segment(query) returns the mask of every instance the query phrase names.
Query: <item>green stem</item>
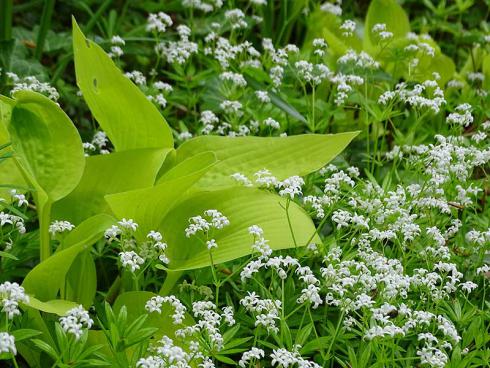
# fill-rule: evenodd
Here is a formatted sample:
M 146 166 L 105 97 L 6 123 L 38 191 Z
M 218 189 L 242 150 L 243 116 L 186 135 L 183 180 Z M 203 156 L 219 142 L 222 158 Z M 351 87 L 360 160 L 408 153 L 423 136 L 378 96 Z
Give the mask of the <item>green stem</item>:
M 0 0 L 0 41 L 6 41 L 12 39 L 12 26 L 13 4 L 13 0 Z
M 7 79 L 6 71 L 7 73 L 10 69 L 10 59 L 13 48 L 12 31 L 13 0 L 0 0 L 0 70 L 0 93 L 5 92 L 5 88 Z
M 42 262 L 51 256 L 51 249 L 49 229 L 50 224 L 51 204 L 50 202 L 46 202 L 39 210 L 39 214 L 40 242 L 40 261 Z
M 38 33 L 36 46 L 35 53 L 35 59 L 41 59 L 42 54 L 47 34 L 51 26 L 51 20 L 53 13 L 55 4 L 55 0 L 45 0 L 42 14 L 41 19 L 40 27 Z

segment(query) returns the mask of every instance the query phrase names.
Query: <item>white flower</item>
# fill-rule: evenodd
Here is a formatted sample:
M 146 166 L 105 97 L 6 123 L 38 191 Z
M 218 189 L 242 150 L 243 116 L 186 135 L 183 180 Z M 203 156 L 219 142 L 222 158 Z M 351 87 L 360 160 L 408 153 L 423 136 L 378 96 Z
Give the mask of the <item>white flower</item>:
M 17 352 L 15 344 L 15 337 L 6 332 L 0 332 L 0 354 L 3 353 L 10 353 L 16 356 Z
M 255 90 L 255 95 L 256 95 L 260 102 L 264 103 L 268 103 L 272 101 L 271 100 L 267 91 L 265 91 L 257 90 L 256 92 Z
M 381 40 L 387 40 L 392 38 L 393 37 L 393 33 L 386 30 L 386 24 L 382 23 L 376 23 L 372 28 L 372 32 L 378 36 Z
M 173 22 L 170 16 L 163 12 L 159 12 L 155 14 L 151 14 L 148 16 L 146 30 L 149 32 L 165 33 L 167 27 L 170 27 L 173 23 Z
M 163 297 L 159 296 L 153 297 L 146 302 L 145 308 L 149 313 L 156 312 L 160 314 L 162 313 L 162 307 L 163 303 L 169 303 L 174 309 L 174 313 L 172 316 L 174 324 L 181 324 L 185 318 L 186 308 L 180 301 L 179 299 L 172 295 Z
M 75 227 L 74 225 L 67 221 L 58 221 L 56 220 L 51 223 L 49 227 L 49 231 L 52 236 L 53 236 L 57 233 L 68 232 L 74 229 Z
M 325 12 L 330 13 L 336 16 L 338 16 L 342 15 L 342 9 L 340 5 L 327 2 L 325 2 L 325 3 L 321 5 L 320 9 Z
M 110 242 L 117 239 L 118 236 L 122 233 L 121 229 L 117 226 L 116 225 L 112 225 L 111 228 L 110 228 L 106 230 L 104 235 L 106 239 Z
M 137 254 L 136 252 L 132 251 L 127 251 L 125 252 L 120 252 L 119 254 L 121 263 L 123 267 L 128 268 L 133 272 L 134 272 L 139 269 L 142 264 L 144 263 L 144 259 Z
M 195 216 L 189 219 L 189 226 L 185 230 L 186 237 L 189 237 L 198 233 L 198 232 L 202 232 L 206 233 L 212 229 L 221 229 L 224 227 L 229 225 L 229 221 L 227 217 L 223 215 L 220 211 L 213 209 L 205 210 L 203 216 Z
M 227 113 L 231 113 L 240 114 L 241 112 L 242 104 L 238 101 L 236 101 L 226 100 L 220 103 L 220 107 Z
M 89 329 L 93 326 L 93 321 L 90 317 L 87 311 L 80 305 L 80 306 L 70 309 L 64 316 L 59 319 L 60 324 L 63 330 L 67 333 L 74 335 L 77 341 L 82 335 L 84 327 Z
M 235 173 L 229 176 L 233 179 L 240 184 L 241 184 L 248 187 L 252 186 L 252 182 L 243 174 L 239 173 Z
M 217 248 L 218 246 L 215 240 L 216 239 L 211 239 L 206 242 L 206 245 L 208 250 L 212 250 L 213 248 Z
M 135 232 L 138 226 L 138 224 L 136 223 L 131 219 L 127 219 L 123 218 L 122 220 L 118 221 L 118 223 L 121 228 L 129 230 Z
M 266 118 L 263 122 L 264 125 L 272 128 L 273 129 L 280 129 L 280 123 L 275 120 L 269 117 L 270 118 Z
M 245 20 L 245 15 L 242 10 L 238 9 L 234 9 L 230 10 L 225 11 L 225 17 L 231 25 L 232 29 L 236 29 L 245 28 L 247 27 L 247 24 Z
M 350 20 L 346 20 L 341 24 L 340 28 L 343 32 L 342 33 L 344 37 L 348 37 L 352 36 L 356 28 L 356 25 L 354 21 Z
M 265 352 L 261 349 L 252 346 L 251 350 L 247 351 L 243 353 L 238 365 L 243 368 L 248 367 L 250 361 L 255 360 L 259 360 L 265 357 Z
M 20 315 L 19 304 L 20 303 L 26 304 L 29 303 L 29 297 L 25 293 L 24 288 L 15 282 L 13 283 L 6 281 L 0 285 L 0 304 L 2 307 L 2 312 L 6 313 L 8 319 L 13 319 L 16 315 Z
M 278 183 L 278 187 L 280 188 L 279 193 L 280 195 L 284 197 L 289 196 L 292 200 L 297 195 L 302 195 L 302 186 L 305 184 L 304 181 L 301 177 L 297 176 L 292 176 Z
M 24 194 L 18 194 L 16 190 L 14 189 L 10 191 L 10 193 L 13 199 L 18 201 L 17 206 L 20 207 L 24 205 L 28 205 L 28 202 Z
M 475 283 L 470 281 L 466 281 L 468 282 L 460 283 L 459 285 L 461 288 L 461 290 L 467 293 L 469 293 L 478 287 L 479 286 Z
M 233 83 L 235 86 L 240 87 L 246 87 L 247 83 L 245 79 L 242 74 L 227 71 L 220 74 L 220 79 L 225 81 L 229 81 Z
M 161 242 L 161 241 L 163 238 L 160 232 L 154 231 L 152 230 L 148 233 L 147 238 L 152 240 L 156 242 Z
M 146 78 L 142 72 L 135 70 L 131 72 L 126 72 L 125 75 L 127 78 L 131 80 L 136 84 L 141 86 L 146 85 Z

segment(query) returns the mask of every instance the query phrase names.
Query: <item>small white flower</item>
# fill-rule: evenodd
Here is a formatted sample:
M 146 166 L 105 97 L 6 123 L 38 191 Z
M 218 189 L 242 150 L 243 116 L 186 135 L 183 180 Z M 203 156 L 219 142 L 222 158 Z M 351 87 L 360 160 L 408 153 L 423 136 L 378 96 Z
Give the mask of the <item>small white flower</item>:
M 211 250 L 218 247 L 217 243 L 216 243 L 215 239 L 211 239 L 206 242 L 207 249 L 210 250 Z
M 84 327 L 89 329 L 93 326 L 93 321 L 90 317 L 87 311 L 80 305 L 80 306 L 71 309 L 64 315 L 66 316 L 61 317 L 59 321 L 62 328 L 65 332 L 74 335 L 77 341 L 82 336 Z
M 137 254 L 136 252 L 132 251 L 127 251 L 125 252 L 120 252 L 119 254 L 121 263 L 123 267 L 128 268 L 133 272 L 134 272 L 139 269 L 142 264 L 144 263 L 144 259 Z
M 17 352 L 15 344 L 15 337 L 6 332 L 0 332 L 0 353 L 10 353 L 14 355 L 18 354 L 17 353 Z
M 119 226 L 124 229 L 132 231 L 135 232 L 139 224 L 135 223 L 132 219 L 127 219 L 123 218 L 122 220 L 118 221 Z
M 74 225 L 67 221 L 58 221 L 56 220 L 51 223 L 49 227 L 49 233 L 53 236 L 58 233 L 68 232 L 74 229 L 75 227 Z

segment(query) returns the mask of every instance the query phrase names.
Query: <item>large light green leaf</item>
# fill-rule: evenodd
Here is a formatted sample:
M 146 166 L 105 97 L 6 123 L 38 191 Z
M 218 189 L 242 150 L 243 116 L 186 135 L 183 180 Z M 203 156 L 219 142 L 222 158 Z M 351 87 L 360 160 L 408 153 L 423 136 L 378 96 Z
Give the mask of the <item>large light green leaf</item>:
M 168 151 L 167 149 L 140 149 L 114 153 L 107 155 L 100 155 L 88 157 L 86 161 L 86 167 L 80 182 L 73 192 L 62 200 L 55 203 L 53 207 L 53 218 L 67 220 L 77 224 L 89 217 L 102 212 L 110 212 L 103 196 L 109 194 L 123 192 L 139 188 L 151 187 L 154 183 L 158 172 Z
M 483 58 L 482 65 L 482 71 L 485 77 L 484 82 L 484 86 L 488 89 L 486 90 L 490 89 L 490 53 Z
M 84 169 L 85 159 L 81 140 L 77 130 L 69 118 L 58 105 L 43 95 L 29 91 L 18 91 L 15 95 L 15 105 L 12 110 L 9 130 L 13 149 L 20 164 L 33 180 L 37 190 L 41 190 L 46 193 L 50 201 L 56 201 L 66 196 L 73 190 L 80 180 Z
M 274 249 L 290 248 L 296 246 L 305 246 L 315 232 L 315 227 L 309 216 L 295 203 L 291 202 L 289 208 L 289 214 L 294 235 L 294 239 L 290 232 L 285 209 L 286 200 L 274 194 L 254 188 L 236 187 L 223 190 L 196 193 L 188 197 L 169 212 L 160 225 L 160 229 L 166 240 L 168 247 L 167 253 L 170 260 L 169 268 L 176 270 L 192 269 L 208 266 L 210 262 L 209 251 L 199 240 L 194 237 L 187 238 L 184 231 L 188 224 L 188 219 L 193 216 L 200 215 L 207 209 L 217 209 L 229 218 L 230 225 L 221 230 L 215 232 L 213 236 L 217 242 L 218 246 L 213 252 L 213 259 L 215 263 L 226 262 L 251 253 L 252 238 L 248 232 L 248 227 L 255 224 L 263 228 L 265 238 L 269 240 L 269 245 Z M 315 236 L 312 241 L 317 243 L 320 239 Z
M 91 254 L 90 249 L 86 249 L 77 255 L 66 275 L 66 282 L 62 290 L 62 294 L 64 294 L 66 299 L 71 300 L 83 305 L 85 308 L 89 308 L 93 303 L 97 288 L 97 273 L 95 263 Z M 65 249 L 75 245 L 82 241 L 87 244 L 91 244 L 97 241 L 110 226 L 116 223 L 116 220 L 111 216 L 104 214 L 100 214 L 89 218 L 84 221 L 67 235 L 63 240 L 59 248 Z
M 435 72 L 439 74 L 441 78 L 437 81 L 440 86 L 445 86 L 446 83 L 453 77 L 456 70 L 456 66 L 451 58 L 441 53 L 437 53 L 432 59 L 430 65 L 426 68 L 424 68 L 421 76 L 417 75 L 418 81 L 423 81 L 433 79 L 433 73 Z
M 107 134 L 117 151 L 142 148 L 173 148 L 173 139 L 171 130 L 163 117 L 158 110 L 134 84 L 116 67 L 114 63 L 101 47 L 91 41 L 86 39 L 75 21 L 73 19 L 73 44 L 76 76 L 78 85 L 82 92 L 84 98 L 97 121 Z
M 212 152 L 202 152 L 185 160 L 180 162 L 176 165 L 167 170 L 157 179 L 156 183 L 159 184 L 169 180 L 173 180 L 190 174 L 201 170 L 204 168 L 208 168 L 217 162 L 216 155 Z
M 99 215 L 88 220 L 78 226 L 84 231 L 78 231 L 74 237 L 79 239 L 77 243 L 57 252 L 53 255 L 33 268 L 27 275 L 24 280 L 22 285 L 25 289 L 27 293 L 32 295 L 41 301 L 49 301 L 57 298 L 59 291 L 65 287 L 66 276 L 75 259 L 83 250 L 88 249 L 99 238 L 103 236 L 104 230 L 114 223 L 112 217 L 105 215 Z
M 13 159 L 0 160 L 0 185 L 8 185 L 9 188 L 0 187 L 0 197 L 9 202 L 10 196 L 9 191 L 13 188 L 20 187 L 25 189 L 26 184 L 21 172 L 20 172 Z M 12 108 L 16 101 L 0 95 L 0 146 L 4 144 L 10 143 L 10 138 L 7 127 L 10 122 Z M 0 152 L 0 157 L 2 153 L 11 152 L 11 148 L 9 147 Z
M 30 91 L 18 91 L 15 95 L 15 105 L 12 110 L 10 122 L 8 128 L 16 161 L 29 185 L 36 189 L 34 194 L 40 225 L 40 255 L 41 261 L 50 256 L 50 239 L 48 231 L 50 220 L 51 206 L 53 202 L 66 196 L 76 187 L 83 173 L 85 162 L 84 152 L 81 140 L 77 130 L 69 118 L 58 105 L 43 95 Z
M 56 314 L 60 316 L 64 316 L 67 311 L 78 306 L 79 304 L 72 301 L 59 299 L 52 300 L 45 302 L 43 302 L 38 299 L 34 297 L 30 296 L 28 306 L 37 310 L 48 313 Z
M 125 192 L 106 196 L 106 200 L 114 214 L 119 218 L 131 218 L 139 224 L 136 236 L 143 239 L 150 230 L 156 230 L 167 213 L 182 197 L 186 191 L 198 181 L 213 165 L 215 161 L 214 155 L 210 156 L 206 153 L 194 156 L 178 165 L 165 176 L 169 180 L 161 180 L 161 183 L 153 187 L 149 188 Z M 187 175 L 174 178 L 174 175 L 187 173 Z M 202 163 L 200 167 L 196 165 L 198 162 Z
M 375 24 L 382 23 L 386 24 L 387 30 L 393 33 L 393 39 L 404 38 L 410 30 L 410 23 L 406 13 L 396 0 L 372 0 L 369 6 L 365 21 L 364 38 L 364 49 L 372 52 L 376 47 L 378 41 L 372 31 L 372 29 Z
M 188 141 L 177 149 L 177 163 L 202 152 L 213 151 L 219 161 L 208 172 L 197 185 L 201 187 L 215 188 L 228 186 L 237 183 L 229 176 L 238 172 L 252 178 L 254 173 L 263 169 L 267 169 L 280 180 L 290 176 L 297 175 L 303 176 L 321 168 L 339 154 L 359 132 L 350 132 L 330 135 L 316 135 L 312 134 L 292 136 L 279 138 L 275 137 L 236 137 L 200 136 Z
M 63 292 L 66 299 L 76 302 L 83 305 L 87 309 L 92 305 L 97 289 L 97 273 L 95 263 L 90 251 L 90 249 L 86 249 L 77 255 L 68 272 L 66 278 L 66 287 Z

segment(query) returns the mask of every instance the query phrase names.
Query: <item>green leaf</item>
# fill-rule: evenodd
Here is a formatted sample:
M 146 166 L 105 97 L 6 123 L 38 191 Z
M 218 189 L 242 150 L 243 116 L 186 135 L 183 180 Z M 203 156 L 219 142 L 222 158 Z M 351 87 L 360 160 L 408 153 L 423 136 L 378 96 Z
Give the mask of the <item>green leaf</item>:
M 92 156 L 87 158 L 85 170 L 82 179 L 72 193 L 62 200 L 55 203 L 53 207 L 53 218 L 67 220 L 76 224 L 93 215 L 105 212 L 109 212 L 109 208 L 104 199 L 104 195 L 128 191 L 140 188 L 153 186 L 158 172 L 168 151 L 167 149 L 139 149 L 103 155 Z
M 35 336 L 42 334 L 40 331 L 32 329 L 19 329 L 11 332 L 11 333 L 15 338 L 16 343 L 23 340 L 29 339 Z
M 87 219 L 80 224 L 65 236 L 58 250 L 59 251 L 83 242 L 90 244 L 94 243 L 104 234 L 105 230 L 115 224 L 116 220 L 112 216 L 105 214 L 98 214 Z
M 15 93 L 15 104 L 12 109 L 10 122 L 8 128 L 12 143 L 12 147 L 15 154 L 15 161 L 25 179 L 35 190 L 34 196 L 39 219 L 40 235 L 40 256 L 41 262 L 49 257 L 51 252 L 50 245 L 49 227 L 51 220 L 50 215 L 52 203 L 64 197 L 72 191 L 78 183 L 84 170 L 85 160 L 82 143 L 77 130 L 69 118 L 58 105 L 43 95 L 30 91 L 25 90 Z
M 66 315 L 67 311 L 80 305 L 80 303 L 73 302 L 68 300 L 56 299 L 43 302 L 36 298 L 30 295 L 28 306 L 35 309 L 43 312 L 55 314 L 59 316 L 63 316 Z
M 404 38 L 410 30 L 410 23 L 406 13 L 396 0 L 372 0 L 369 6 L 365 21 L 364 36 L 364 49 L 368 51 L 373 51 L 378 43 L 378 40 L 373 33 L 372 29 L 375 24 L 382 23 L 386 24 L 387 31 L 392 32 L 393 34 L 393 39 Z
M 252 179 L 254 173 L 263 169 L 267 169 L 280 180 L 295 175 L 303 176 L 321 168 L 338 155 L 359 132 L 349 132 L 329 135 L 319 135 L 311 134 L 283 137 L 236 137 L 202 136 L 189 140 L 177 149 L 177 163 L 205 151 L 213 151 L 219 161 L 204 176 L 197 185 L 201 187 L 214 188 L 224 187 L 237 184 L 229 175 L 239 172 Z
M 17 261 L 18 259 L 17 257 L 9 253 L 4 251 L 0 251 L 0 258 L 6 258 L 11 259 Z
M 213 260 L 216 264 L 232 260 L 250 254 L 253 240 L 248 231 L 248 227 L 252 225 L 258 225 L 263 228 L 265 238 L 269 240 L 269 244 L 272 249 L 294 248 L 296 242 L 297 246 L 306 246 L 308 241 L 318 242 L 319 238 L 315 235 L 315 227 L 309 216 L 296 203 L 290 202 L 289 212 L 295 240 L 290 233 L 285 208 L 286 200 L 274 194 L 257 189 L 241 187 L 236 187 L 227 189 L 209 192 L 201 192 L 190 195 L 167 214 L 161 223 L 160 229 L 165 238 L 168 245 L 167 254 L 170 260 L 169 267 L 174 270 L 183 270 L 199 268 L 210 265 L 209 252 L 204 244 L 195 237 L 186 238 L 184 230 L 188 224 L 188 218 L 201 214 L 208 209 L 217 209 L 230 219 L 230 225 L 212 235 L 219 246 L 213 250 Z
M 485 77 L 484 81 L 484 85 L 487 90 L 490 89 L 490 53 L 483 58 L 482 65 L 482 71 Z
M 10 185 L 10 188 L 4 189 L 0 187 L 0 198 L 4 198 L 6 201 L 10 201 L 10 194 L 9 192 L 11 188 L 21 187 L 25 187 L 26 185 L 24 178 L 15 163 L 11 158 L 6 160 L 0 160 L 0 184 L 6 184 Z M 15 101 L 4 96 L 0 96 L 0 145 L 4 145 L 10 142 L 10 136 L 8 132 L 7 127 L 10 122 L 12 109 L 15 104 Z M 1 152 L 10 153 L 12 151 L 11 147 L 7 147 Z
M 47 195 L 49 201 L 53 202 L 66 196 L 73 190 L 81 179 L 85 164 L 85 158 L 81 140 L 77 130 L 69 118 L 58 105 L 43 95 L 29 91 L 18 91 L 15 95 L 15 105 L 12 110 L 10 123 L 8 127 L 12 142 L 12 147 L 20 164 L 32 180 L 37 190 L 42 191 Z
M 78 85 L 82 92 L 83 96 L 96 120 L 107 134 L 117 151 L 142 148 L 173 148 L 173 139 L 171 130 L 163 117 L 155 106 L 146 97 L 115 65 L 111 58 L 106 54 L 102 48 L 95 43 L 86 39 L 73 18 L 73 44 L 76 76 Z
M 78 226 L 86 230 L 82 231 L 77 231 L 78 242 L 65 249 L 59 251 L 49 258 L 39 264 L 30 271 L 25 278 L 22 285 L 25 289 L 27 293 L 32 295 L 42 301 L 46 301 L 56 299 L 60 290 L 64 288 L 66 280 L 66 276 L 71 266 L 78 255 L 82 251 L 89 248 L 99 237 L 103 236 L 104 230 L 108 227 L 107 225 L 111 223 L 110 216 L 104 215 L 100 215 L 93 219 L 89 219 Z M 90 228 L 88 224 L 94 225 Z
M 72 300 L 83 305 L 86 310 L 93 304 L 93 300 L 96 294 L 97 288 L 97 273 L 95 263 L 89 249 L 88 249 L 78 254 L 67 273 L 66 282 L 66 289 L 64 289 L 65 296 L 68 300 Z
M 208 152 L 204 155 L 200 154 L 195 156 L 191 159 L 184 161 L 159 180 L 160 184 L 153 187 L 105 196 L 106 200 L 114 214 L 119 218 L 130 218 L 140 225 L 135 235 L 141 239 L 145 238 L 147 234 L 150 230 L 156 230 L 167 213 L 182 197 L 186 191 L 194 185 L 214 164 L 214 155 L 212 160 L 203 160 L 210 157 Z M 178 174 L 183 174 L 187 172 L 188 175 L 172 178 Z M 201 162 L 201 167 L 198 168 L 196 164 Z
M 420 76 L 417 75 L 417 80 L 422 81 L 433 79 L 433 73 L 436 72 L 442 77 L 437 81 L 440 86 L 444 86 L 453 77 L 456 70 L 456 66 L 451 58 L 441 53 L 435 53 L 437 54 L 433 57 L 429 66 L 423 70 L 423 74 Z
M 212 152 L 202 152 L 185 160 L 174 166 L 165 172 L 160 176 L 156 182 L 158 184 L 162 183 L 165 181 L 176 179 L 185 176 L 189 175 L 191 173 L 199 171 L 203 168 L 209 167 L 217 162 L 216 155 Z

